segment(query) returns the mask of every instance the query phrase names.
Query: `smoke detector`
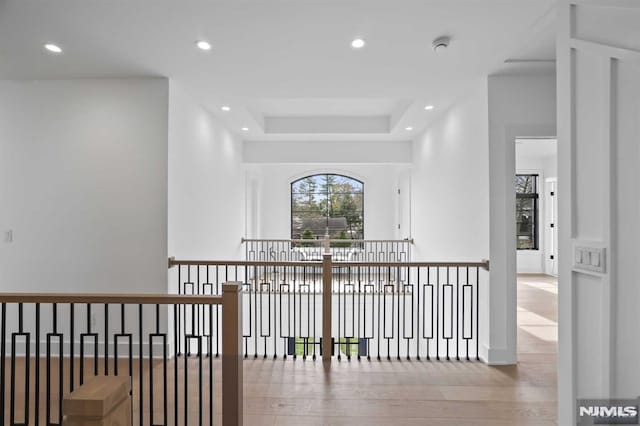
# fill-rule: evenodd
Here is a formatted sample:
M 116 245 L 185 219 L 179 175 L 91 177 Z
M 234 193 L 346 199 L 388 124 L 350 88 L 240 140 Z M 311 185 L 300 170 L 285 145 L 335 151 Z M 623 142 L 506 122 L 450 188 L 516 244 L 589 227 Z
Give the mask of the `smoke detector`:
M 439 54 L 444 53 L 447 49 L 449 45 L 450 41 L 450 37 L 444 36 L 442 37 L 437 38 L 433 41 L 432 46 L 434 51 Z

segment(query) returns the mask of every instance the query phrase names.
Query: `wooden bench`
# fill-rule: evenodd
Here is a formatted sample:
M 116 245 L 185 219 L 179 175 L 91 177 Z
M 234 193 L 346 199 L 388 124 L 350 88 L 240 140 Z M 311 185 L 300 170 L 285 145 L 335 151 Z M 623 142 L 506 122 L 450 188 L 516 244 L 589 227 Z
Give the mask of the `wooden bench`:
M 131 426 L 132 412 L 131 414 L 130 380 L 129 376 L 96 376 L 88 379 L 83 385 L 76 389 L 63 400 L 64 426 Z

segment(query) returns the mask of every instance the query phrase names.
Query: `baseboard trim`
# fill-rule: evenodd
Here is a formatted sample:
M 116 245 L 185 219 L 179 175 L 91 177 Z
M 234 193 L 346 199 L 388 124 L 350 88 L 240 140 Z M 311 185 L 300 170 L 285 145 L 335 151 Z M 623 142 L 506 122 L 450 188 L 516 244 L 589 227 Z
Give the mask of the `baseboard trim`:
M 506 348 L 490 348 L 483 344 L 483 351 L 481 351 L 480 357 L 482 361 L 489 365 L 517 365 L 517 356 L 513 352 Z

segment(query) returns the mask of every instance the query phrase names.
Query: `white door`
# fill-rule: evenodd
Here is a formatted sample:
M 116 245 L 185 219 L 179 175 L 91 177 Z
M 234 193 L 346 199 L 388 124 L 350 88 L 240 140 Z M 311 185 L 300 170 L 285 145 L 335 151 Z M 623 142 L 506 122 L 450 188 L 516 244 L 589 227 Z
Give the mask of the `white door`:
M 411 179 L 410 174 L 408 171 L 401 174 L 398 182 L 397 195 L 398 196 L 397 203 L 397 215 L 396 238 L 400 239 L 411 238 Z

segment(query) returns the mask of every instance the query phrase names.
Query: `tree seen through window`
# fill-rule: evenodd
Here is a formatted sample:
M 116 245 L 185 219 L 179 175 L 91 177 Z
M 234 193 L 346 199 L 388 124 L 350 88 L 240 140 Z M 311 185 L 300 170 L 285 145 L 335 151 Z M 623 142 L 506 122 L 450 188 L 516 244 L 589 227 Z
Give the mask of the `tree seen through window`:
M 518 174 L 515 179 L 516 195 L 516 224 L 517 246 L 517 250 L 538 250 L 538 192 L 537 185 L 538 175 L 532 174 Z
M 308 176 L 295 181 L 291 185 L 291 239 L 318 239 L 323 238 L 327 232 L 332 239 L 364 239 L 364 223 L 363 200 L 364 192 L 363 183 L 356 179 L 341 175 L 333 174 L 317 174 L 319 175 Z

